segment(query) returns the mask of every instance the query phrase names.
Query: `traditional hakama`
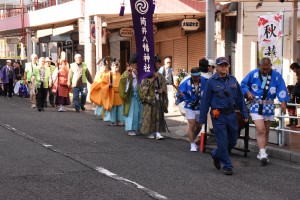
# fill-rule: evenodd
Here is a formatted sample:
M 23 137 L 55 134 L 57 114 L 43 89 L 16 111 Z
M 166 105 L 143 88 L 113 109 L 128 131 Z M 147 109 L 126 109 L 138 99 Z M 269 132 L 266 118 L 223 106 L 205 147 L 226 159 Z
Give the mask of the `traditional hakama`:
M 124 101 L 123 114 L 125 117 L 125 130 L 128 131 L 135 131 L 139 130 L 141 126 L 141 122 L 142 106 L 138 92 L 137 83 L 136 77 L 132 77 L 135 75 L 128 77 L 128 72 L 126 71 L 122 74 L 119 87 L 119 92 L 121 97 Z
M 135 130 L 135 131 L 140 129 L 141 127 L 142 120 L 141 114 L 142 116 L 142 105 L 139 96 L 138 92 L 137 87 L 133 88 L 133 90 L 130 105 L 129 112 L 127 117 L 125 117 L 125 129 L 126 131 Z

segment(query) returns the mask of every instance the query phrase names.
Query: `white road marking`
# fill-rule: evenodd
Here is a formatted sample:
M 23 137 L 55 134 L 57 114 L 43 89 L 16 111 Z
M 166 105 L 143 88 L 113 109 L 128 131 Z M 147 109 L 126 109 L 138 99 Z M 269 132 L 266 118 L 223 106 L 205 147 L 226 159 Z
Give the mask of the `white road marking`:
M 122 177 L 102 167 L 96 167 L 96 170 L 102 174 L 111 178 L 122 181 L 130 183 L 136 186 L 137 188 L 142 190 L 152 197 L 156 199 L 163 200 L 169 199 L 168 198 L 160 194 L 145 187 L 135 182 Z
M 89 166 L 83 162 L 74 158 L 71 156 L 67 156 L 67 157 L 91 168 L 108 177 L 112 178 L 116 180 L 125 182 L 130 183 L 136 186 L 136 188 L 141 190 L 153 198 L 159 200 L 164 200 L 168 199 L 168 198 L 162 195 L 143 186 L 135 182 L 117 175 L 117 174 L 114 173 L 102 167 L 93 167 Z M 59 150 L 52 148 L 48 148 L 54 146 L 46 143 L 43 143 L 42 141 L 16 129 L 7 124 L 4 124 L 5 127 L 6 125 L 6 129 L 10 130 L 15 133 L 30 140 L 47 148 L 64 156 L 68 155 L 67 154 Z M 0 123 L 0 127 L 4 125 Z
M 48 144 L 44 144 L 42 145 L 48 148 L 49 147 L 53 147 L 53 145 Z

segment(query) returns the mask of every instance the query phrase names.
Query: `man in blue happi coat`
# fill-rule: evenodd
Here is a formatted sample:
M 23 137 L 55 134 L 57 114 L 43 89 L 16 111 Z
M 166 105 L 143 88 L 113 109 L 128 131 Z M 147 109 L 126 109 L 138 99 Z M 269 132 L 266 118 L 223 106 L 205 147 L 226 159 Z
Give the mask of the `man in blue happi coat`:
M 180 92 L 176 93 L 177 99 L 178 97 L 180 101 L 185 101 L 185 116 L 188 121 L 188 136 L 190 144 L 190 151 L 193 152 L 197 151 L 197 147 L 195 143 L 195 139 L 198 134 L 199 133 L 201 128 L 201 124 L 197 121 L 199 121 L 200 108 L 201 96 L 203 95 L 204 91 L 205 83 L 207 79 L 202 76 L 199 67 L 196 67 L 191 69 L 191 77 L 188 78 L 180 84 L 179 88 L 178 88 Z
M 250 113 L 252 119 L 256 127 L 256 134 L 257 144 L 259 148 L 259 152 L 257 157 L 264 166 L 269 162 L 268 155 L 266 152 L 266 147 L 268 142 L 269 136 L 269 132 L 271 121 L 274 121 L 274 111 L 275 109 L 274 100 L 276 96 L 281 103 L 281 110 L 284 114 L 286 111 L 286 106 L 288 101 L 290 100 L 285 83 L 280 73 L 272 69 L 272 64 L 270 58 L 262 58 L 259 64 L 259 68 L 252 71 L 245 77 L 241 83 L 242 91 L 245 97 L 251 102 Z

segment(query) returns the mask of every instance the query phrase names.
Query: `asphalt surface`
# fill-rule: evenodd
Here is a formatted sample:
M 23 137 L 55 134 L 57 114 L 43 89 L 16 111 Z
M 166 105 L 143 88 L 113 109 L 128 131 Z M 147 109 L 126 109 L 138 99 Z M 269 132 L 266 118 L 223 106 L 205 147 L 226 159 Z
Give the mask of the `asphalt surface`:
M 94 116 L 91 111 L 76 113 L 70 107 L 66 113 L 58 113 L 55 108 L 46 108 L 46 112 L 39 112 L 35 109 L 31 109 L 29 100 L 17 97 L 11 100 L 0 98 L 0 199 L 192 199 L 291 199 L 300 200 L 300 194 L 299 186 L 300 180 L 300 164 L 275 159 L 271 159 L 269 166 L 262 167 L 252 152 L 246 159 L 240 152 L 233 152 L 232 157 L 234 168 L 234 176 L 225 176 L 222 172 L 214 168 L 209 153 L 202 154 L 198 152 L 194 153 L 189 152 L 189 145 L 186 141 L 173 138 L 171 133 L 163 140 L 158 141 L 141 136 L 128 136 L 123 127 L 111 126 Z

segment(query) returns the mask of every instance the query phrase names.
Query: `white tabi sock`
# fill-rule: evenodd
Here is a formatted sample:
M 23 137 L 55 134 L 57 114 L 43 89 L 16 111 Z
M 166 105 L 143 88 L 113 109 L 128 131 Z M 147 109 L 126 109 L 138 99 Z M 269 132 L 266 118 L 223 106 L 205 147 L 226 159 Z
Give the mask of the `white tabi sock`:
M 266 150 L 267 149 L 264 148 L 260 149 L 260 154 L 266 154 Z

